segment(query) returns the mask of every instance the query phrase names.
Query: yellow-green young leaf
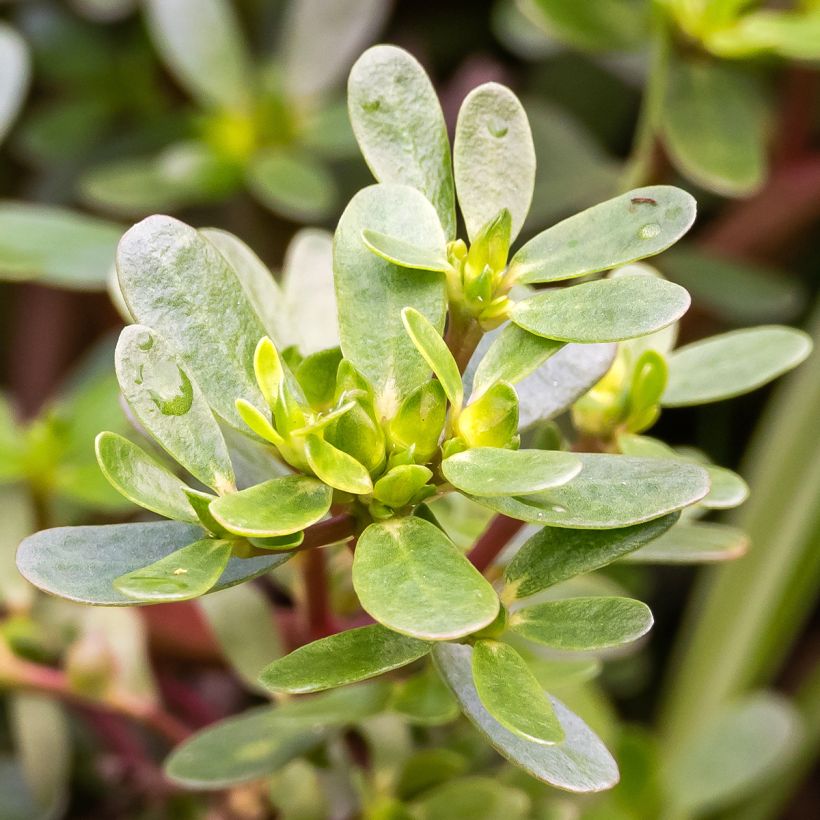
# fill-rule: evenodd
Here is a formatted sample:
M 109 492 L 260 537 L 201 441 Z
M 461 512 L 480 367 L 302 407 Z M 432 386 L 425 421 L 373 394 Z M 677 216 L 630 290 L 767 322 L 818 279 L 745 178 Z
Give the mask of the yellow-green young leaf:
M 728 196 L 742 196 L 751 194 L 763 183 L 766 172 L 766 127 L 767 111 L 761 88 L 747 71 L 723 61 L 693 60 L 674 60 L 669 71 L 662 121 L 665 142 L 673 162 L 681 172 L 706 188 Z
M 635 563 L 664 564 L 694 564 L 718 562 L 737 559 L 745 554 L 749 545 L 749 538 L 742 530 L 722 524 L 695 522 L 693 523 L 679 523 L 657 539 L 627 556 L 625 560 Z
M 651 186 L 637 189 L 592 207 L 561 222 L 530 240 L 512 257 L 509 270 L 510 277 L 521 283 L 547 282 L 569 279 L 613 268 L 660 253 L 681 238 L 695 221 L 696 201 L 683 190 L 670 186 Z
M 423 671 L 396 684 L 390 704 L 391 710 L 397 712 L 412 724 L 426 726 L 437 726 L 452 722 L 460 713 L 459 707 L 449 688 L 445 685 L 432 665 Z
M 24 39 L 10 26 L 0 23 L 0 143 L 2 142 L 15 119 L 23 101 L 30 80 L 30 62 L 27 48 Z
M 440 381 L 451 404 L 459 410 L 463 400 L 463 387 L 461 375 L 458 366 L 439 332 L 422 314 L 408 306 L 400 312 L 406 330 L 417 349 Z
M 185 494 L 186 485 L 134 443 L 114 433 L 104 432 L 98 435 L 95 441 L 95 451 L 100 469 L 111 484 L 124 496 L 135 503 L 164 517 L 194 523 L 199 521 Z
M 695 503 L 704 497 L 709 489 L 709 475 L 701 466 L 676 460 L 631 457 L 616 455 L 575 453 L 582 463 L 582 470 L 573 481 L 548 491 L 521 497 L 497 498 L 476 496 L 475 500 L 496 511 L 521 520 L 557 527 L 584 529 L 609 529 L 628 526 L 655 519 Z
M 296 694 L 315 692 L 365 680 L 406 665 L 428 654 L 431 648 L 429 643 L 402 635 L 375 624 L 332 635 L 301 647 L 266 667 L 260 675 L 260 681 L 269 691 Z
M 648 632 L 654 622 L 651 612 L 644 603 L 633 599 L 617 597 L 578 597 L 546 602 L 519 611 L 510 616 L 509 629 L 529 640 L 559 650 L 579 651 L 596 650 L 625 644 L 634 641 Z
M 314 410 L 328 410 L 333 404 L 336 386 L 336 379 L 338 368 L 342 357 L 339 347 L 335 347 L 313 353 L 305 357 L 296 369 L 295 376 L 308 402 Z
M 818 39 L 820 35 L 820 13 L 815 3 L 807 2 L 805 10 L 762 9 L 742 15 L 735 25 L 711 32 L 708 41 L 709 49 L 722 56 L 742 57 L 764 53 L 775 53 L 791 60 L 816 60 L 820 54 Z
M 476 690 L 485 708 L 501 725 L 525 739 L 544 744 L 555 744 L 564 740 L 564 732 L 555 714 L 552 704 L 522 657 L 511 646 L 497 641 L 482 640 L 475 643 L 472 655 L 472 673 Z
M 430 460 L 435 453 L 445 423 L 447 409 L 445 392 L 440 382 L 431 380 L 421 385 L 405 398 L 388 427 L 389 438 L 396 447 L 405 449 L 414 448 L 414 456 L 420 461 L 425 462 Z
M 433 476 L 433 472 L 425 466 L 414 464 L 405 464 L 394 467 L 377 481 L 373 489 L 374 497 L 386 505 L 396 509 L 403 507 L 411 502 Z
M 284 439 L 279 434 L 273 426 L 271 422 L 270 413 L 264 414 L 254 406 L 243 399 L 237 399 L 236 404 L 237 413 L 246 426 L 263 439 L 277 446 L 284 444 Z
M 323 518 L 330 508 L 332 489 L 319 481 L 308 476 L 292 475 L 273 479 L 242 491 L 223 496 L 211 504 L 211 512 L 216 520 L 230 532 L 253 537 L 263 537 L 287 535 L 301 530 Z
M 450 267 L 446 254 L 441 252 L 442 249 L 431 249 L 417 246 L 400 239 L 375 231 L 365 229 L 362 233 L 363 242 L 373 253 L 390 262 L 401 267 L 412 269 L 443 272 L 447 272 Z
M 151 599 L 136 600 L 119 592 L 113 585 L 114 579 L 159 560 L 203 537 L 202 527 L 168 521 L 97 526 L 61 527 L 37 533 L 22 541 L 17 554 L 17 566 L 23 576 L 38 588 L 52 595 L 87 604 L 106 606 L 133 605 L 137 603 L 152 603 Z M 213 590 L 223 589 L 253 578 L 287 561 L 292 553 L 281 553 L 245 558 L 232 558 Z
M 308 463 L 312 471 L 325 483 L 337 489 L 354 494 L 366 494 L 372 492 L 373 486 L 370 476 L 366 468 L 354 458 L 325 441 L 319 435 L 308 435 L 305 440 L 305 451 Z
M 115 588 L 128 597 L 155 603 L 186 600 L 203 595 L 213 587 L 225 570 L 231 555 L 231 542 L 226 540 L 204 539 L 188 545 L 154 563 L 118 577 L 114 582 Z
M 252 78 L 250 61 L 240 28 L 232 7 L 226 0 L 146 0 L 146 10 L 149 27 L 155 46 L 163 59 L 179 81 L 202 105 L 230 110 L 241 108 L 249 102 L 249 94 L 254 85 Z
M 426 317 L 438 331 L 443 330 L 446 307 L 445 278 L 435 272 L 419 271 L 409 276 L 406 270 L 372 253 L 363 242 L 361 232 L 366 228 L 381 231 L 431 250 L 443 247 L 445 240 L 434 209 L 418 191 L 406 186 L 377 184 L 359 191 L 348 205 L 339 222 L 334 242 L 334 269 L 342 350 L 345 356 L 375 387 L 380 415 L 389 418 L 394 415 L 402 399 L 429 378 L 429 368 L 405 330 L 401 315 L 403 307 L 413 307 Z
M 137 321 L 153 328 L 166 339 L 200 387 L 215 412 L 238 429 L 245 429 L 235 409 L 235 399 L 242 398 L 259 407 L 264 406 L 253 373 L 253 352 L 266 331 L 233 269 L 216 247 L 191 227 L 170 217 L 154 215 L 132 227 L 120 242 L 117 253 L 117 266 L 120 285 L 128 307 Z
M 729 332 L 690 344 L 675 351 L 669 358 L 669 379 L 662 401 L 664 406 L 674 407 L 707 403 L 733 397 L 758 388 L 795 367 L 806 359 L 812 350 L 811 338 L 802 331 L 782 326 L 762 326 Z
M 186 487 L 184 492 L 188 501 L 198 517 L 198 522 L 212 535 L 218 538 L 229 538 L 232 536 L 213 517 L 210 511 L 210 505 L 216 497 L 210 493 L 200 491 Z
M 565 735 L 563 743 L 549 745 L 528 741 L 505 728 L 483 706 L 474 685 L 471 667 L 472 647 L 461 644 L 441 643 L 434 647 L 433 656 L 439 670 L 458 700 L 464 713 L 486 739 L 507 759 L 536 779 L 568 791 L 579 792 L 594 792 L 612 787 L 618 780 L 618 769 L 614 760 L 601 741 L 582 720 L 572 713 L 558 699 L 551 698 L 554 710 Z
M 121 332 L 115 354 L 115 366 L 121 391 L 140 423 L 161 446 L 190 473 L 209 487 L 221 493 L 234 488 L 235 479 L 224 437 L 198 384 L 188 375 L 164 338 L 153 329 L 140 325 L 130 325 Z
M 375 619 L 390 629 L 424 640 L 442 640 L 455 639 L 476 632 L 493 621 L 499 610 L 498 598 L 492 587 L 441 530 L 424 520 L 408 517 L 370 525 L 358 540 L 353 565 L 353 584 L 363 608 Z
M 405 50 L 389 45 L 379 45 L 367 50 L 352 67 L 348 84 L 348 104 L 351 123 L 364 158 L 376 179 L 381 182 L 408 185 L 421 192 L 434 207 L 448 239 L 454 239 L 456 231 L 455 202 L 449 139 L 443 115 L 435 90 L 421 65 Z M 398 237 L 410 242 L 410 237 Z
M 454 777 L 452 772 L 448 777 L 443 769 L 440 785 L 425 790 L 413 804 L 411 817 L 421 820 L 451 820 L 455 806 L 459 815 L 476 820 L 524 820 L 530 816 L 531 800 L 522 789 L 512 787 L 488 776 Z
M 581 470 L 581 461 L 572 454 L 558 451 L 534 450 L 510 450 L 487 447 L 476 447 L 449 457 L 442 462 L 441 469 L 446 479 L 457 489 L 473 495 L 496 496 L 523 495 L 559 486 L 573 479 Z
M 504 382 L 497 382 L 476 400 L 463 409 L 457 420 L 458 433 L 470 447 L 505 447 L 510 445 L 516 437 L 518 428 L 518 398 L 512 386 Z
M 563 342 L 542 337 L 531 333 L 510 322 L 500 331 L 484 354 L 475 372 L 473 383 L 473 395 L 480 395 L 496 382 L 501 381 L 514 385 L 535 371 L 564 346 Z
M 529 538 L 515 555 L 504 573 L 506 588 L 502 597 L 506 600 L 525 598 L 562 581 L 599 569 L 653 542 L 667 532 L 679 518 L 678 512 L 645 523 L 622 528 L 599 530 L 573 530 L 547 526 Z
M 459 203 L 470 239 L 474 241 L 482 229 L 505 208 L 511 216 L 511 242 L 519 234 L 529 209 L 534 188 L 536 160 L 531 131 L 526 114 L 518 98 L 507 87 L 494 83 L 486 83 L 472 90 L 462 104 L 458 117 L 453 148 L 454 174 Z
M 529 332 L 549 338 L 570 342 L 613 342 L 646 335 L 666 327 L 679 319 L 688 309 L 691 300 L 686 290 L 677 284 L 658 278 L 646 276 L 621 276 L 564 288 L 549 290 L 514 305 L 511 311 L 511 321 Z

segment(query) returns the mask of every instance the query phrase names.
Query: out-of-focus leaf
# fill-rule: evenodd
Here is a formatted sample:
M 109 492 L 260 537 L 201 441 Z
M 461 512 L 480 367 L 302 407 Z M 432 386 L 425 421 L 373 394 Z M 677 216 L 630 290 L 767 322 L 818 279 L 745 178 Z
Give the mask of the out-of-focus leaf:
M 390 702 L 391 710 L 396 711 L 410 723 L 425 726 L 437 726 L 451 722 L 459 716 L 459 707 L 448 687 L 443 682 L 433 666 L 429 666 L 427 669 L 398 683 Z
M 412 816 L 424 820 L 449 820 L 453 815 L 454 807 L 472 820 L 522 820 L 529 816 L 530 801 L 525 792 L 503 784 L 489 777 L 472 776 L 450 780 L 423 794 L 419 800 L 415 802 Z
M 318 767 L 303 759 L 297 759 L 290 762 L 283 768 L 273 774 L 269 781 L 270 789 L 270 799 L 282 820 L 324 820 L 329 814 L 328 798 L 324 791 Z
M 30 67 L 28 50 L 22 37 L 10 26 L 0 23 L 0 144 L 3 141 L 19 111 L 28 87 L 30 75 Z
M 733 58 L 750 56 L 762 53 L 773 53 L 792 60 L 816 60 L 820 55 L 818 40 L 820 36 L 820 10 L 816 8 L 806 12 L 800 11 L 789 12 L 778 9 L 753 11 L 740 17 L 735 25 L 721 28 L 711 33 L 707 40 L 708 47 L 719 55 Z
M 624 560 L 635 563 L 672 564 L 692 564 L 709 563 L 736 559 L 744 555 L 749 545 L 749 538 L 742 530 L 722 524 L 694 522 L 692 523 L 680 523 L 647 545 L 626 556 Z
M 0 603 L 11 613 L 28 610 L 34 599 L 34 590 L 19 573 L 15 564 L 15 552 L 19 543 L 36 528 L 34 512 L 31 501 L 23 488 L 12 487 L 0 489 L 0 517 L 4 523 L 0 533 Z

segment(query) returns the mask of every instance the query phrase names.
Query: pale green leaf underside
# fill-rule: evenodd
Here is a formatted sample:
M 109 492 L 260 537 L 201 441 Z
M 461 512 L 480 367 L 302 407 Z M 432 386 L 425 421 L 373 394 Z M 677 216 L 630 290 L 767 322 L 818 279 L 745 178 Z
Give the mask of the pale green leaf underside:
M 215 519 L 230 532 L 253 537 L 266 537 L 286 535 L 297 532 L 320 520 L 329 511 L 332 495 L 332 489 L 314 478 L 300 475 L 292 475 L 272 479 L 239 492 L 227 494 L 211 503 L 210 510 Z
M 521 283 L 547 282 L 573 278 L 610 269 L 660 253 L 681 238 L 690 228 L 695 218 L 696 202 L 688 193 L 672 186 L 652 186 L 637 189 L 592 207 L 561 222 L 530 240 L 514 255 L 510 265 L 510 275 Z
M 693 564 L 719 562 L 739 558 L 745 554 L 749 545 L 749 538 L 742 530 L 721 524 L 696 522 L 694 523 L 679 523 L 654 541 L 625 557 L 625 560 L 636 563 L 669 564 Z
M 497 595 L 491 586 L 441 530 L 423 519 L 408 517 L 371 525 L 364 531 L 357 544 L 353 566 L 353 584 L 363 608 L 376 620 L 395 631 L 424 640 L 445 640 L 458 638 L 479 630 L 493 621 L 500 609 Z
M 812 349 L 811 337 L 801 331 L 783 326 L 762 326 L 729 332 L 687 345 L 673 352 L 669 359 L 669 380 L 662 399 L 663 406 L 672 407 L 706 403 L 733 397 L 758 388 L 795 367 L 807 358 Z
M 0 143 L 2 142 L 20 110 L 30 80 L 30 62 L 27 47 L 22 37 L 10 26 L 0 23 Z
M 96 526 L 64 527 L 42 531 L 25 539 L 18 549 L 17 560 L 18 570 L 35 586 L 48 593 L 71 600 L 94 605 L 118 606 L 152 602 L 146 599 L 138 600 L 127 597 L 114 588 L 113 583 L 116 578 L 155 562 L 204 536 L 200 527 L 178 522 L 152 522 Z M 233 557 L 212 591 L 232 586 L 255 577 L 285 562 L 291 557 L 290 553 L 273 554 L 244 559 Z
M 564 732 L 557 718 L 551 702 L 521 656 L 510 646 L 502 642 L 482 640 L 474 644 L 472 656 L 472 671 L 475 688 L 484 707 L 502 726 L 525 739 L 540 744 L 555 744 L 564 740 Z
M 402 635 L 375 624 L 332 635 L 301 647 L 266 667 L 260 675 L 260 681 L 269 691 L 295 694 L 315 692 L 364 680 L 406 665 L 428 654 L 431 648 L 429 643 Z
M 611 788 L 618 780 L 619 775 L 616 763 L 600 739 L 575 715 L 556 699 L 552 698 L 553 708 L 565 734 L 565 741 L 556 745 L 537 744 L 523 739 L 502 726 L 487 711 L 481 702 L 472 679 L 471 664 L 472 648 L 466 645 L 439 644 L 434 647 L 433 654 L 438 668 L 458 700 L 465 714 L 481 733 L 503 756 L 535 778 L 564 790 L 576 792 L 593 792 Z
M 463 400 L 463 387 L 461 373 L 450 351 L 441 335 L 422 314 L 412 308 L 403 308 L 401 315 L 406 330 L 417 349 L 441 383 L 451 404 L 460 409 Z
M 475 497 L 477 501 L 499 512 L 518 519 L 551 526 L 584 529 L 608 529 L 628 526 L 651 520 L 693 504 L 705 496 L 709 489 L 708 473 L 700 466 L 672 460 L 637 458 L 605 454 L 574 454 L 582 461 L 582 470 L 574 480 L 560 487 L 532 495 L 505 498 Z
M 690 306 L 690 297 L 685 289 L 674 283 L 658 278 L 646 276 L 621 276 L 563 288 L 549 290 L 516 304 L 510 313 L 513 323 L 536 335 L 567 342 L 613 342 L 647 335 L 670 325 L 681 317 Z
M 511 241 L 518 235 L 528 213 L 534 189 L 536 160 L 532 136 L 526 114 L 518 98 L 507 88 L 496 83 L 487 83 L 472 90 L 462 104 L 458 117 L 453 148 L 454 175 L 459 204 L 470 239 L 474 240 L 484 226 L 506 208 L 512 217 Z
M 446 479 L 456 488 L 466 493 L 485 496 L 505 496 L 534 493 L 562 485 L 573 479 L 582 469 L 581 461 L 572 454 L 558 451 L 532 450 L 511 450 L 488 447 L 478 447 L 453 455 L 442 462 L 441 469 Z
M 569 651 L 586 651 L 599 650 L 632 642 L 647 633 L 653 624 L 652 613 L 644 603 L 630 598 L 614 597 L 579 597 L 546 602 L 516 612 L 510 619 L 510 629 L 529 640 L 555 649 Z
M 392 236 L 365 228 L 362 232 L 363 243 L 374 253 L 387 261 L 404 268 L 442 272 L 446 272 L 450 267 L 444 249 L 432 249 L 418 246 Z

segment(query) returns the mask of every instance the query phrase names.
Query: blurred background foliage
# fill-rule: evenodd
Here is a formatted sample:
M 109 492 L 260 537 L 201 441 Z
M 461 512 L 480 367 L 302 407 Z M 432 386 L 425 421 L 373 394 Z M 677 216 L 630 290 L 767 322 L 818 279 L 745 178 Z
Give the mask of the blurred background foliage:
M 635 654 L 580 663 L 564 697 L 617 752 L 623 783 L 599 800 L 565 797 L 506 768 L 497 778 L 487 752 L 467 731 L 430 729 L 448 709 L 422 679 L 404 694 L 405 711 L 362 720 L 348 745 L 329 746 L 326 759 L 300 758 L 275 773 L 267 791 L 235 789 L 212 799 L 188 796 L 165 783 L 157 766 L 168 741 L 259 701 L 254 674 L 302 630 L 288 608 L 301 594 L 297 577 L 218 593 L 203 602 L 130 610 L 86 609 L 36 595 L 14 570 L 13 551 L 23 535 L 43 526 L 125 520 L 137 515 L 104 482 L 93 457 L 93 437 L 101 428 L 134 435 L 117 399 L 110 334 L 122 321 L 107 292 L 116 241 L 130 223 L 154 211 L 233 231 L 276 270 L 295 231 L 307 224 L 331 230 L 348 197 L 370 181 L 347 122 L 343 85 L 348 67 L 363 48 L 379 39 L 404 46 L 420 59 L 437 84 L 450 129 L 466 91 L 489 79 L 509 84 L 522 98 L 532 123 L 538 160 L 536 191 L 524 238 L 568 215 L 628 188 L 661 181 L 680 185 L 696 195 L 701 216 L 687 239 L 657 260 L 659 270 L 691 291 L 695 304 L 682 325 L 683 342 L 740 325 L 788 322 L 820 333 L 815 305 L 820 264 L 820 5 L 814 0 L 763 3 L 752 0 L 289 0 L 202 1 L 194 14 L 177 0 L 0 0 L 0 624 L 0 684 L 6 692 L 0 724 L 0 819 L 47 817 L 198 817 L 211 805 L 217 816 L 263 817 L 275 806 L 284 818 L 339 816 L 363 800 L 371 817 L 450 817 L 453 804 L 467 817 L 611 818 L 698 817 L 820 817 L 820 793 L 809 777 L 820 742 L 817 595 L 820 565 L 819 371 L 814 359 L 780 386 L 715 406 L 667 411 L 653 433 L 673 444 L 694 444 L 747 477 L 753 497 L 732 519 L 750 533 L 753 546 L 745 560 L 699 571 L 620 564 L 589 579 L 590 585 L 626 589 L 650 602 L 657 619 L 651 639 Z M 453 509 L 448 527 L 470 541 L 487 522 L 476 510 Z M 338 612 L 352 608 L 343 551 L 330 589 Z M 710 760 L 755 758 L 715 781 Z M 99 701 L 121 703 L 148 731 L 99 706 Z M 170 726 L 153 712 L 160 702 L 176 717 Z M 416 748 L 425 731 L 442 748 Z M 57 698 L 42 693 L 44 668 Z M 778 708 L 785 696 L 797 711 Z

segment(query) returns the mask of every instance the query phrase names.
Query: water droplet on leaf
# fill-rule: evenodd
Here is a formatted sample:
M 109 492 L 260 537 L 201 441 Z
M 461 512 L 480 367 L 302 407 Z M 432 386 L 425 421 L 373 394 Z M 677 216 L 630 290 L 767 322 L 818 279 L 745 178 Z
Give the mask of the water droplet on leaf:
M 499 138 L 503 138 L 508 132 L 508 127 L 506 123 L 499 118 L 495 117 L 488 120 L 487 127 L 488 132 L 494 137 Z
M 380 102 L 377 98 L 376 100 L 372 100 L 363 102 L 361 104 L 362 109 L 367 112 L 373 112 L 377 111 L 380 107 Z
M 646 224 L 639 229 L 638 234 L 638 238 L 645 240 L 651 239 L 659 235 L 661 231 L 661 226 L 657 223 L 654 222 Z
M 189 411 L 193 402 L 193 389 L 189 378 L 173 361 L 158 362 L 151 372 L 150 381 L 149 396 L 163 415 L 181 416 Z

